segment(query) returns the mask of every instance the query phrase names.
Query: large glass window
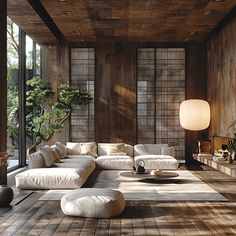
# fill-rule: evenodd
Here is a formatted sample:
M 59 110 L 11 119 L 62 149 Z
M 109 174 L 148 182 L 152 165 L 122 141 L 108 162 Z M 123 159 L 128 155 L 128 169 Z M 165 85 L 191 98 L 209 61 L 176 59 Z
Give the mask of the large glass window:
M 179 121 L 179 103 L 185 99 L 185 50 L 182 48 L 139 48 L 138 53 L 137 102 L 137 119 L 138 143 L 167 143 L 170 145 L 175 147 L 175 157 L 180 160 L 184 160 L 185 146 L 185 132 L 181 127 Z
M 25 51 L 26 58 L 25 65 L 26 70 L 25 73 L 20 73 L 19 65 L 20 51 L 19 28 L 9 17 L 7 20 L 7 66 L 8 70 L 7 79 L 8 90 L 7 99 L 7 107 L 8 123 L 7 130 L 8 128 L 7 150 L 10 156 L 8 163 L 8 169 L 10 170 L 16 167 L 21 163 L 19 158 L 24 158 L 20 156 L 22 148 L 19 144 L 19 140 L 25 138 L 20 136 L 20 110 L 23 108 L 19 106 L 20 95 L 21 96 L 23 95 L 18 91 L 22 91 L 20 86 L 25 86 L 25 84 L 20 83 L 20 75 L 25 74 L 25 78 L 21 81 L 26 81 L 30 79 L 34 76 L 39 74 L 40 68 L 40 47 L 34 43 L 30 37 L 26 36 L 26 40 Z M 26 131 L 21 135 L 26 135 L 26 148 L 28 148 L 32 143 L 34 137 L 28 135 Z
M 18 74 L 19 62 L 19 29 L 17 25 L 15 25 L 8 17 L 7 22 L 7 79 L 7 85 L 8 89 L 7 94 L 7 112 L 8 120 L 7 129 L 8 133 L 7 142 L 7 150 L 10 156 L 8 163 L 8 168 L 12 168 L 13 166 L 17 166 L 19 163 L 19 92 L 18 94 L 19 88 Z

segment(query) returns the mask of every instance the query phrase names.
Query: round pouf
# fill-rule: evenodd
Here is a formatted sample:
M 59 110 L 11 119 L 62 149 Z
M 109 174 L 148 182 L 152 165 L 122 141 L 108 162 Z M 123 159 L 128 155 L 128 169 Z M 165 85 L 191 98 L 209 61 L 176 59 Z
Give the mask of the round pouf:
M 125 207 L 125 202 L 124 197 L 122 193 L 116 190 L 109 189 L 95 188 L 82 188 L 80 189 L 73 190 L 63 196 L 61 200 L 61 209 L 65 215 L 74 216 L 86 217 L 99 218 L 110 218 L 118 215 L 122 213 Z

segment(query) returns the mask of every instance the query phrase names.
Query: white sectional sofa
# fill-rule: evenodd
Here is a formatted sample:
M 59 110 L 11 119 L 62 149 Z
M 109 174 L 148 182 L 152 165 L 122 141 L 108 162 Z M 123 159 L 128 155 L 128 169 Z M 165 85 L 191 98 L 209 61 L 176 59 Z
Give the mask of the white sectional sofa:
M 86 181 L 95 168 L 102 169 L 109 169 L 132 170 L 133 166 L 137 166 L 138 160 L 143 160 L 145 164 L 146 169 L 178 169 L 178 162 L 174 157 L 173 148 L 166 145 L 141 144 L 133 146 L 122 143 L 99 143 L 97 144 L 93 142 L 85 143 L 77 143 L 67 142 L 66 147 L 58 142 L 51 147 L 47 146 L 40 148 L 39 151 L 28 156 L 29 170 L 16 175 L 16 187 L 23 189 L 71 189 L 80 188 Z
M 174 147 L 169 147 L 168 144 L 139 144 L 134 146 L 134 154 L 135 166 L 136 164 L 136 167 L 141 159 L 144 163 L 144 167 L 149 170 L 156 169 L 177 169 L 179 164 L 178 159 L 177 161 L 174 157 Z

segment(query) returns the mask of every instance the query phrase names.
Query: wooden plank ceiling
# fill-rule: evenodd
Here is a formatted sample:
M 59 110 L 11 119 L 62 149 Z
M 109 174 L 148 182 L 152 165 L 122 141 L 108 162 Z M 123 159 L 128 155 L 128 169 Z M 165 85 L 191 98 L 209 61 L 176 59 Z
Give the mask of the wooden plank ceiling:
M 203 41 L 206 37 L 223 18 L 236 4 L 236 0 L 108 0 L 41 0 L 42 4 L 68 42 L 95 42 L 101 40 L 107 40 L 149 42 L 170 42 Z M 8 16 L 37 42 L 42 44 L 55 43 L 56 39 L 44 24 L 40 17 L 34 11 L 27 0 L 8 0 Z

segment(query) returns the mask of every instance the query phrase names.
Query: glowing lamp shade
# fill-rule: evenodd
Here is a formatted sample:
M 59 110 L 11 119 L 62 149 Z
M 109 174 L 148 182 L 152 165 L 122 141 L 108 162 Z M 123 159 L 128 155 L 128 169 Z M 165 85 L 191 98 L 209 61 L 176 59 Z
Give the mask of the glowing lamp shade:
M 179 112 L 180 118 L 180 123 L 183 128 L 188 130 L 195 131 L 207 129 L 210 123 L 210 108 L 209 103 L 203 100 L 197 99 L 189 99 L 191 100 L 186 100 L 181 103 Z

